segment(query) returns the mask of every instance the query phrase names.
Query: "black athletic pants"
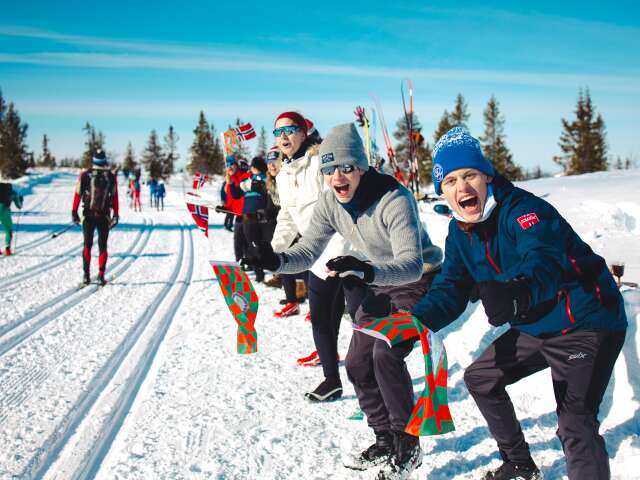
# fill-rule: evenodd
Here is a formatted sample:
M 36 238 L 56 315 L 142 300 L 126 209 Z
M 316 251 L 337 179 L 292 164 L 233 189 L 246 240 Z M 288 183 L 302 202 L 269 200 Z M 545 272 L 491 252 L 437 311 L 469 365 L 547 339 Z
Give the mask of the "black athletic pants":
M 616 360 L 624 342 L 625 332 L 614 332 L 579 330 L 563 335 L 544 339 L 531 336 L 514 329 L 510 329 L 490 345 L 477 360 L 468 367 L 464 376 L 465 383 L 487 422 L 490 430 L 496 440 L 503 459 L 516 462 L 529 460 L 530 453 L 512 404 L 505 387 L 550 366 L 557 408 L 558 422 L 557 434 L 562 444 L 566 459 L 569 480 L 601 480 L 610 478 L 609 461 L 603 438 L 599 434 L 598 410 Z
M 338 376 L 337 343 L 340 324 L 345 308 L 345 299 L 341 279 L 337 277 L 328 277 L 325 281 L 309 271 L 308 295 L 314 344 L 320 358 L 325 378 Z
M 110 223 L 109 217 L 103 216 L 91 216 L 89 215 L 84 218 L 82 226 L 84 240 L 83 261 L 83 269 L 85 276 L 89 276 L 90 272 L 91 252 L 94 236 L 94 232 L 97 228 L 98 234 L 99 260 L 99 272 L 103 275 L 106 268 L 108 254 L 107 249 L 107 245 Z
M 281 279 L 282 286 L 284 290 L 287 303 L 298 303 L 299 301 L 296 292 L 296 279 L 302 279 L 308 286 L 308 271 L 297 274 L 279 274 Z
M 234 251 L 235 257 L 238 262 L 246 255 L 246 241 L 244 235 L 242 220 L 242 216 L 236 216 L 235 221 L 233 227 L 233 231 Z
M 390 348 L 386 342 L 360 332 L 354 331 L 346 359 L 347 374 L 354 387 L 361 408 L 367 417 L 368 425 L 376 432 L 393 430 L 402 432 L 408 423 L 414 404 L 412 380 L 404 360 L 413 348 L 413 342 L 404 342 Z M 362 325 L 376 318 L 363 311 L 363 303 L 371 298 L 371 294 L 384 295 L 391 311 L 405 310 L 410 311 L 423 296 L 430 286 L 435 273 L 428 273 L 416 282 L 401 286 L 391 287 L 381 287 L 361 285 L 349 285 L 345 282 L 344 290 L 349 312 L 357 324 Z

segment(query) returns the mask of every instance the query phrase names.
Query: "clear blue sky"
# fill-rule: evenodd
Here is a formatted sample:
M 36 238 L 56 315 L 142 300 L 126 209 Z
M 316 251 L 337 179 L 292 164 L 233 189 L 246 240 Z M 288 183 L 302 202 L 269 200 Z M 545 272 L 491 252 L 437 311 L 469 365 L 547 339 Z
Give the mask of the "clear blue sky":
M 444 109 L 451 109 L 458 91 L 468 100 L 472 134 L 482 134 L 482 112 L 491 94 L 496 96 L 506 120 L 507 143 L 520 165 L 558 171 L 550 158 L 559 152 L 557 144 L 561 129 L 561 118 L 572 118 L 579 87 L 589 87 L 595 106 L 605 119 L 611 155 L 640 157 L 640 9 L 637 2 L 484 2 L 481 8 L 473 2 L 277 2 L 163 1 L 145 2 L 4 1 L 0 18 L 0 87 L 5 98 L 14 102 L 29 127 L 28 145 L 39 155 L 43 132 L 49 136 L 51 149 L 57 157 L 80 155 L 83 145 L 82 126 L 88 121 L 106 135 L 107 149 L 121 156 L 129 140 L 140 153 L 152 128 L 164 136 L 170 124 L 177 129 L 183 163 L 186 159 L 200 109 L 219 130 L 239 117 L 270 130 L 275 116 L 286 109 L 298 109 L 314 121 L 323 134 L 333 125 L 352 120 L 355 105 L 372 106 L 371 93 L 380 97 L 390 130 L 401 115 L 400 80 L 410 76 L 414 86 L 414 107 L 429 140 Z

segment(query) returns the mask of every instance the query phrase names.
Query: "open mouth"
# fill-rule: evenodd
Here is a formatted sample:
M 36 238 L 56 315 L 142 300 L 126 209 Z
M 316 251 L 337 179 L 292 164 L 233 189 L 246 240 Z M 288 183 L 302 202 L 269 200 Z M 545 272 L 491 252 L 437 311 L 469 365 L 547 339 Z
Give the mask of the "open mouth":
M 477 195 L 472 197 L 468 197 L 464 199 L 463 199 L 458 202 L 463 211 L 474 211 L 478 208 L 479 204 Z
M 347 184 L 342 184 L 338 185 L 334 185 L 334 187 L 333 187 L 336 192 L 338 196 L 344 197 L 344 196 L 348 195 L 349 189 L 349 185 Z

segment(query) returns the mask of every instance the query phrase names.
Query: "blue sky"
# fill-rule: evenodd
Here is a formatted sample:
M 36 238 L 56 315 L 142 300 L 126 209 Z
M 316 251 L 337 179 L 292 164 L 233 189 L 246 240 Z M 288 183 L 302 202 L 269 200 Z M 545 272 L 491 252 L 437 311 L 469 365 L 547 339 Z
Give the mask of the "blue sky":
M 333 125 L 352 120 L 355 105 L 372 106 L 371 94 L 379 96 L 390 130 L 401 115 L 400 80 L 411 77 L 414 88 L 414 107 L 429 140 L 444 109 L 451 109 L 457 92 L 464 95 L 469 105 L 471 133 L 482 134 L 482 112 L 491 94 L 496 96 L 506 120 L 507 143 L 520 165 L 558 171 L 550 158 L 557 153 L 562 118 L 572 118 L 579 88 L 589 86 L 594 104 L 605 119 L 611 155 L 640 157 L 639 123 L 640 99 L 640 9 L 635 2 L 548 2 L 525 2 L 484 2 L 480 8 L 472 2 L 241 2 L 131 2 L 27 1 L 3 5 L 0 20 L 0 87 L 5 98 L 14 102 L 29 127 L 28 144 L 38 155 L 43 133 L 48 134 L 52 151 L 58 157 L 79 155 L 83 147 L 82 126 L 88 121 L 106 135 L 107 149 L 121 157 L 128 141 L 141 153 L 152 128 L 164 135 L 171 124 L 177 129 L 183 163 L 186 159 L 200 109 L 219 130 L 239 117 L 270 130 L 276 114 L 293 108 L 310 117 L 324 134 Z

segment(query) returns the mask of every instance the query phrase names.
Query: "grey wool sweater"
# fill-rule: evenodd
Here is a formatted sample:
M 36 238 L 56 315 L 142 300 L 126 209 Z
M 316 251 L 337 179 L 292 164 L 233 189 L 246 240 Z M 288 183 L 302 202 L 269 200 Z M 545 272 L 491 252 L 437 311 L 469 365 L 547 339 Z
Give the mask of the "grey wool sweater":
M 370 170 L 363 177 L 352 203 L 356 202 L 356 208 L 344 208 L 336 198 L 332 190 L 323 191 L 314 209 L 310 224 L 299 242 L 280 254 L 281 264 L 278 273 L 297 273 L 308 269 L 321 254 L 334 233 L 338 231 L 359 255 L 372 263 L 374 271 L 373 284 L 383 286 L 403 285 L 418 280 L 424 272 L 437 268 L 442 263 L 442 249 L 433 245 L 420 221 L 416 202 L 411 192 L 392 178 Z

